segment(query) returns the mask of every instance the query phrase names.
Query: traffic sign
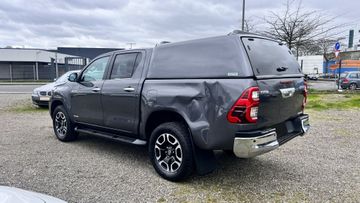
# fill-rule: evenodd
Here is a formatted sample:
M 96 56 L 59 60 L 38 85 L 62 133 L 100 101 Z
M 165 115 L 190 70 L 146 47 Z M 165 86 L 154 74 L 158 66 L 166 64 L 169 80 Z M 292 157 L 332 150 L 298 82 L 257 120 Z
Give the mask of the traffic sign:
M 341 43 L 337 42 L 335 44 L 335 50 L 340 50 L 341 45 L 339 44 Z

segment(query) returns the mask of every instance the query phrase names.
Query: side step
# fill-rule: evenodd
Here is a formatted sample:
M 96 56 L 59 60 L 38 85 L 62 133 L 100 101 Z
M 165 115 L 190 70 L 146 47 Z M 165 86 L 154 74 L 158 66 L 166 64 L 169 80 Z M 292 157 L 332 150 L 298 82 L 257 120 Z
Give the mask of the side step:
M 126 143 L 137 145 L 146 145 L 147 142 L 144 140 L 122 136 L 115 134 L 99 131 L 91 129 L 87 129 L 81 128 L 76 127 L 75 130 L 76 132 L 88 134 L 97 136 L 102 137 L 109 139 Z

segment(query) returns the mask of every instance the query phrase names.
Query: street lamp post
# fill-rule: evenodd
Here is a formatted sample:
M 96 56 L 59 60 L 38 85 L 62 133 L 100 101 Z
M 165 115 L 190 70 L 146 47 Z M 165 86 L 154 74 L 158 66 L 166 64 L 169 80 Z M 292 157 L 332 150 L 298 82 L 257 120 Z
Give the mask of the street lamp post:
M 244 31 L 245 16 L 245 0 L 243 0 L 242 13 L 242 31 Z

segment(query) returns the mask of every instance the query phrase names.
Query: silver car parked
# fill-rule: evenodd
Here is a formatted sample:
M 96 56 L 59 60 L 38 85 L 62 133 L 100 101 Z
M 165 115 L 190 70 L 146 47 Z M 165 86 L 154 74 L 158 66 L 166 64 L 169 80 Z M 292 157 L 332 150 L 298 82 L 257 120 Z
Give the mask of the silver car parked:
M 41 107 L 47 107 L 52 93 L 52 91 L 56 86 L 67 82 L 68 80 L 69 75 L 72 73 L 77 73 L 81 72 L 78 70 L 74 70 L 76 71 L 69 71 L 64 74 L 58 78 L 53 82 L 39 87 L 34 89 L 32 94 L 32 98 L 33 104 L 37 105 Z

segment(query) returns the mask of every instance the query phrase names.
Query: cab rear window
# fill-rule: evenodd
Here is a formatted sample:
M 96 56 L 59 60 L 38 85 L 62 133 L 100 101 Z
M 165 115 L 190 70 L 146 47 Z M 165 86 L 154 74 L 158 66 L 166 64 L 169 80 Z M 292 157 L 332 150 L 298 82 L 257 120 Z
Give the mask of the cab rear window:
M 291 52 L 286 46 L 274 41 L 265 39 L 257 38 L 243 37 L 242 40 L 249 57 L 255 76 L 264 75 L 273 75 L 296 74 L 301 74 L 300 66 Z

